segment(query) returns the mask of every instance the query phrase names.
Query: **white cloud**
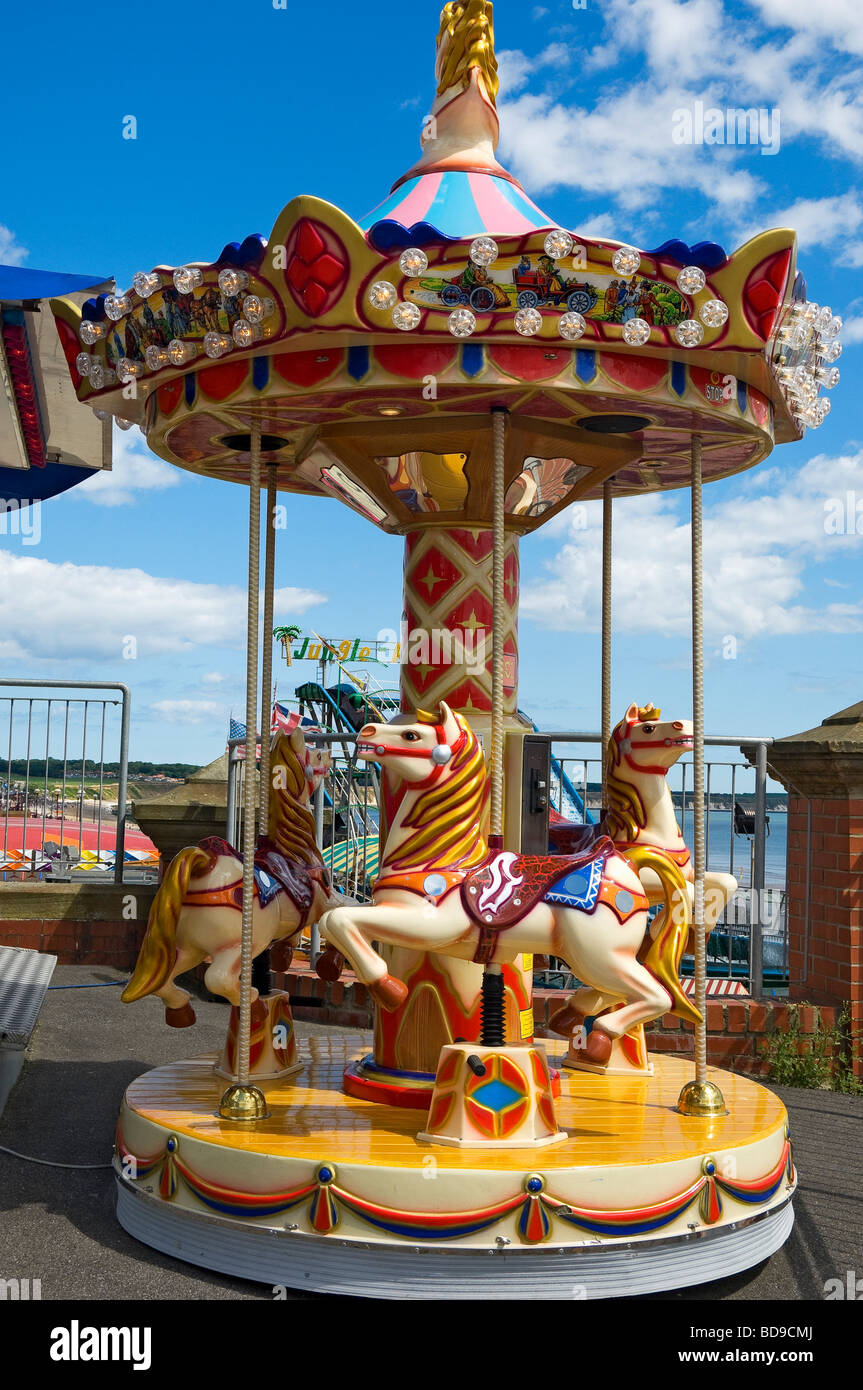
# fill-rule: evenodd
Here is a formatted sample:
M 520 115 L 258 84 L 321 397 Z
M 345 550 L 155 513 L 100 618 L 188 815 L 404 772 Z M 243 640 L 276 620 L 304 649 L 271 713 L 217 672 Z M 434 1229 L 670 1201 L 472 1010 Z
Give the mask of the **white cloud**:
M 54 660 L 121 659 L 126 637 L 135 637 L 139 659 L 210 646 L 244 647 L 246 596 L 242 588 L 154 576 L 142 570 L 59 563 L 0 550 L 0 655 L 8 659 Z M 275 611 L 281 615 L 299 615 L 327 600 L 325 595 L 312 589 L 281 587 L 274 595 Z
M 863 254 L 863 240 L 852 240 L 863 232 L 863 203 L 855 191 L 851 190 L 843 194 L 809 199 L 800 199 L 780 210 L 759 215 L 758 220 L 737 225 L 740 240 L 747 240 L 767 225 L 777 227 L 787 226 L 796 229 L 801 246 L 808 248 L 812 246 L 833 247 L 845 242 L 845 254 L 851 264 L 861 263 L 858 258 Z
M 826 528 L 829 506 L 843 507 L 848 493 L 863 499 L 863 451 L 836 458 L 819 455 L 791 474 L 775 469 L 762 470 L 743 495 L 712 506 L 709 487 L 705 493 L 704 563 L 705 627 L 711 637 L 732 634 L 743 640 L 757 636 L 821 632 L 863 632 L 863 600 L 816 605 L 804 592 L 806 566 L 828 562 L 854 549 L 863 550 L 863 534 L 834 534 Z M 666 636 L 687 634 L 690 622 L 690 530 L 679 504 L 659 494 L 624 501 L 615 511 L 614 579 L 614 627 L 621 632 L 655 632 Z M 588 505 L 589 526 L 577 531 L 570 522 L 569 538 L 547 567 L 548 580 L 527 585 L 522 596 L 521 613 L 552 629 L 597 630 L 599 618 L 601 555 L 600 509 L 598 503 Z
M 181 470 L 151 454 L 141 436 L 115 428 L 113 434 L 113 470 L 96 472 L 75 488 L 70 496 L 105 507 L 116 507 L 134 504 L 137 492 L 161 490 L 177 486 L 181 480 Z
M 219 685 L 225 682 L 226 678 L 220 671 L 206 672 L 202 677 L 202 684 L 211 685 Z
M 787 28 L 822 39 L 840 51 L 863 55 L 863 10 L 858 0 L 809 0 L 751 0 L 764 19 L 771 25 Z
M 19 266 L 29 257 L 29 251 L 18 243 L 14 233 L 0 223 L 0 264 L 12 266 Z
M 607 0 L 602 9 L 606 40 L 589 54 L 570 43 L 565 75 L 558 54 L 544 89 L 536 68 L 553 62 L 547 49 L 539 63 L 516 51 L 507 53 L 502 92 L 502 156 L 533 191 L 567 186 L 616 200 L 622 208 L 650 214 L 658 197 L 674 188 L 702 194 L 720 211 L 752 214 L 752 206 L 767 190 L 770 164 L 749 145 L 675 145 L 671 139 L 675 112 L 701 102 L 706 107 L 778 110 L 784 146 L 800 138 L 819 140 L 828 156 L 863 159 L 863 86 L 858 64 L 837 61 L 836 54 L 812 38 L 830 29 L 819 5 L 820 19 L 806 26 L 803 7 L 810 0 L 792 0 L 792 20 L 787 19 L 787 0 L 763 0 L 760 13 L 743 14 L 718 0 Z M 614 77 L 604 82 L 592 111 L 578 105 L 585 70 L 617 69 L 626 50 L 641 56 L 640 69 L 625 84 Z M 832 23 L 840 24 L 840 0 L 827 0 Z M 859 11 L 854 33 L 863 27 L 863 6 L 851 0 Z M 771 116 L 768 131 L 777 134 L 775 118 Z M 842 27 L 832 37 L 841 48 Z M 633 227 L 618 232 L 631 236 Z
M 841 339 L 842 343 L 847 346 L 857 344 L 863 342 L 863 316 L 855 316 L 845 320 L 842 332 Z
M 187 725 L 205 723 L 225 714 L 225 707 L 215 702 L 199 700 L 176 700 L 166 699 L 151 703 L 149 710 L 171 723 Z

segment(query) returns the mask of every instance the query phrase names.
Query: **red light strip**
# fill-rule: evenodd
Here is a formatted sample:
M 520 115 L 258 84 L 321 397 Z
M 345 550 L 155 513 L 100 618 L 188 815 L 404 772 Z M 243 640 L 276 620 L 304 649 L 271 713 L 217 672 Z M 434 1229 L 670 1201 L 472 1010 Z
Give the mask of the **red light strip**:
M 31 467 L 44 468 L 46 464 L 45 439 L 39 408 L 31 357 L 24 326 L 2 321 L 2 339 L 22 435 Z

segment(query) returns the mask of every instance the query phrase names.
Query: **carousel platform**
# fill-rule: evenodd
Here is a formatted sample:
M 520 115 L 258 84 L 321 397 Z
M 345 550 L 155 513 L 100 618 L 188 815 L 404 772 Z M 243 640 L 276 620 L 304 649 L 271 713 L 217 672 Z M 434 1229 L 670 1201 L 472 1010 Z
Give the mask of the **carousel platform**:
M 450 1148 L 419 1141 L 425 1113 L 352 1098 L 341 1091 L 344 1067 L 368 1049 L 364 1036 L 318 1034 L 301 1041 L 302 1073 L 264 1085 L 270 1118 L 248 1127 L 223 1121 L 215 1113 L 225 1082 L 213 1072 L 213 1056 L 156 1067 L 130 1083 L 121 1106 L 115 1162 L 118 1220 L 136 1240 L 195 1265 L 271 1285 L 382 1298 L 592 1298 L 641 1294 L 713 1281 L 758 1264 L 784 1244 L 794 1222 L 791 1201 L 795 1183 L 785 1107 L 774 1093 L 732 1072 L 710 1071 L 724 1092 L 729 1114 L 713 1119 L 684 1118 L 674 1109 L 681 1086 L 692 1074 L 692 1063 L 656 1055 L 651 1078 L 606 1077 L 562 1068 L 563 1045 L 549 1044 L 549 1061 L 561 1068 L 562 1086 L 556 1114 L 567 1140 L 544 1148 Z

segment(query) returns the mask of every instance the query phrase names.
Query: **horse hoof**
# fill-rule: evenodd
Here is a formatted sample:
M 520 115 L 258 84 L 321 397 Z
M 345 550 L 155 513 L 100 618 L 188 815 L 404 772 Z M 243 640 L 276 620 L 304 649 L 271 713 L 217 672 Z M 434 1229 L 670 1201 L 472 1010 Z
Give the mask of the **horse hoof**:
M 564 1007 L 556 1012 L 549 1021 L 549 1027 L 558 1035 L 569 1038 L 577 1027 L 583 1025 L 586 1016 L 568 1002 Z
M 612 1047 L 612 1037 L 595 1025 L 587 1039 L 584 1051 L 586 1059 L 593 1064 L 603 1066 L 607 1064 L 611 1055 Z
M 288 943 L 274 942 L 270 948 L 270 964 L 272 970 L 283 973 L 289 971 L 293 958 L 293 949 Z
M 320 978 L 329 982 L 336 982 L 340 978 L 344 965 L 344 957 L 333 947 L 328 945 L 318 957 L 315 966 L 315 971 Z
M 402 1005 L 408 996 L 408 989 L 404 982 L 388 973 L 368 986 L 372 998 L 384 1009 L 390 1013 Z
M 165 1007 L 165 1021 L 168 1026 L 174 1028 L 186 1028 L 194 1025 L 196 1021 L 196 1014 L 190 1002 L 178 1008 Z

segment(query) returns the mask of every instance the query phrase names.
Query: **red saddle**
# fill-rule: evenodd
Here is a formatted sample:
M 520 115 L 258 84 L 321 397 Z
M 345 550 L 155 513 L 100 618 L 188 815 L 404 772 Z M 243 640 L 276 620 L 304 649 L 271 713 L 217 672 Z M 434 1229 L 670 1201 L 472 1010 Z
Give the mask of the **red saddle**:
M 579 853 L 566 856 L 522 856 L 506 851 L 498 854 L 467 875 L 460 888 L 462 902 L 465 912 L 480 928 L 497 932 L 511 927 L 535 907 L 555 883 L 575 870 L 615 852 L 614 843 L 606 836 L 601 836 Z

